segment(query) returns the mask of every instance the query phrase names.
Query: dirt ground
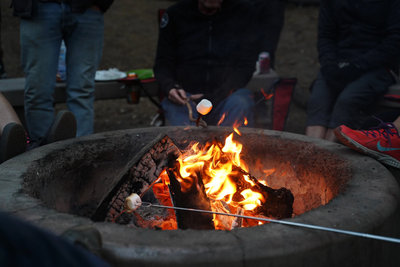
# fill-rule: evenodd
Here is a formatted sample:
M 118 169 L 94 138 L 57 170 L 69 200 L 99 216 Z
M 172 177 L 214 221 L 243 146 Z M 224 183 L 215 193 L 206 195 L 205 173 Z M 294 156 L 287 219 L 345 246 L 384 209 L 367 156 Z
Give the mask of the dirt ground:
M 113 67 L 123 70 L 142 68 L 152 68 L 154 60 L 158 29 L 157 14 L 158 9 L 167 7 L 175 2 L 166 0 L 117 0 L 105 15 L 105 39 L 103 57 L 100 69 L 107 69 Z M 315 76 L 318 69 L 318 61 L 316 47 L 316 37 L 318 10 L 318 5 L 303 5 L 288 3 L 285 14 L 285 24 L 281 36 L 276 57 L 276 64 L 275 68 L 281 77 L 296 77 L 298 82 L 285 131 L 303 133 L 305 121 L 305 112 L 304 108 L 308 97 L 308 88 Z M 149 127 L 151 119 L 157 113 L 157 107 L 145 98 L 141 98 L 140 103 L 135 105 L 128 104 L 125 99 L 96 101 L 95 106 L 96 119 L 95 124 L 95 131 L 98 132 L 121 129 L 143 127 Z M 9 7 L 9 0 L 3 0 L 1 4 L 2 21 L 1 30 L 6 71 L 9 77 L 18 77 L 23 76 L 19 59 L 19 19 L 12 16 L 12 11 Z M 65 105 L 57 105 L 56 109 L 63 109 Z

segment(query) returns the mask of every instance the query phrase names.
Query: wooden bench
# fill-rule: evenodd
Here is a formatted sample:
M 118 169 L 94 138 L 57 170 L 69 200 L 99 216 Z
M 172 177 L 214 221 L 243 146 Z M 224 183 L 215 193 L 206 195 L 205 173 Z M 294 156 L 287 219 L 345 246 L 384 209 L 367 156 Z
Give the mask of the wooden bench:
M 136 103 L 130 94 L 139 92 L 140 97 L 150 97 L 152 102 L 158 106 L 160 101 L 158 97 L 158 84 L 155 79 L 149 79 L 145 80 L 137 80 L 129 82 L 118 81 L 98 82 L 95 83 L 95 100 L 116 99 L 127 99 L 129 103 L 135 104 Z M 0 79 L 0 91 L 8 100 L 15 109 L 21 120 L 24 121 L 24 94 L 25 78 L 11 78 L 9 79 Z M 264 92 L 268 92 L 280 78 L 278 74 L 273 69 L 268 73 L 254 75 L 247 87 L 255 93 L 256 98 L 256 102 L 261 102 L 263 97 L 260 92 L 262 88 Z M 268 104 L 259 103 L 256 108 L 256 126 L 264 128 L 270 128 L 272 123 L 272 106 L 271 101 L 262 101 Z M 56 83 L 54 94 L 54 104 L 66 102 L 66 83 Z
M 10 79 L 0 79 L 0 92 L 7 98 L 11 105 L 17 108 L 24 106 L 24 94 L 25 78 L 12 78 Z M 127 98 L 129 93 L 130 88 L 123 83 L 119 81 L 112 81 L 108 82 L 95 82 L 95 99 L 97 100 L 110 99 Z M 146 88 L 146 91 L 150 93 L 151 95 L 156 96 L 158 87 L 155 80 L 144 83 L 138 80 L 130 86 L 139 90 L 142 90 L 142 86 Z M 66 99 L 66 87 L 65 83 L 57 83 L 55 88 L 54 95 L 54 103 L 65 103 Z
M 95 85 L 95 100 L 114 99 L 120 99 L 129 97 L 130 90 L 134 89 L 144 91 L 146 92 L 141 92 L 141 96 L 151 96 L 155 97 L 158 96 L 158 85 L 155 79 L 141 80 L 143 81 L 138 80 L 127 86 L 124 82 L 118 81 L 96 82 Z M 25 78 L 11 78 L 9 79 L 0 79 L 0 91 L 14 107 L 24 107 L 24 94 Z M 258 91 L 262 88 L 267 89 L 279 78 L 275 71 L 271 70 L 271 72 L 266 74 L 254 75 L 249 84 L 249 90 Z M 65 103 L 66 99 L 66 83 L 56 83 L 54 94 L 54 103 Z

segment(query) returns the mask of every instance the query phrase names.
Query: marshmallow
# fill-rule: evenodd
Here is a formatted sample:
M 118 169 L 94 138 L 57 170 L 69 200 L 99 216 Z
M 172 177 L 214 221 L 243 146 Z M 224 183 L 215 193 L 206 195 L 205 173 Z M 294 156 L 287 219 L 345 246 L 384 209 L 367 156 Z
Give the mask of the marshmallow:
M 140 207 L 142 203 L 141 199 L 139 195 L 135 193 L 132 194 L 126 198 L 125 203 L 125 207 L 129 210 L 133 211 Z
M 205 99 L 202 99 L 198 104 L 196 108 L 198 113 L 202 114 L 200 115 L 205 115 L 209 113 L 210 112 L 212 108 L 212 104 L 209 100 Z

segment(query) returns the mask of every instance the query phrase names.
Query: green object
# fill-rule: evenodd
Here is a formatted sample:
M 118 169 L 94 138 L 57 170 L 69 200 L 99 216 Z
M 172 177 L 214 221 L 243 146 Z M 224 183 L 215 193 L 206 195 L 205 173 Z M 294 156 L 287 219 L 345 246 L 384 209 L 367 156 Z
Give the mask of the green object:
M 147 79 L 154 78 L 154 74 L 152 69 L 136 69 L 128 71 L 128 76 L 131 73 L 136 73 L 138 79 L 143 80 Z

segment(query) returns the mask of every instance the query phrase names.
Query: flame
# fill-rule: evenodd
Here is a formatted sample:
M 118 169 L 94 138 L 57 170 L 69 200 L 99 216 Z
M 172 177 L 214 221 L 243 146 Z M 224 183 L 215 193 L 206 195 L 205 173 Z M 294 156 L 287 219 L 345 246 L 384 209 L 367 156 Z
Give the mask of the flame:
M 223 114 L 219 120 L 217 124 L 218 126 L 222 124 L 222 122 L 225 120 L 226 114 L 227 113 L 223 113 Z
M 261 200 L 264 200 L 264 198 L 261 193 L 254 192 L 249 189 L 248 189 L 241 191 L 241 195 L 246 199 L 240 202 L 240 204 L 244 206 L 242 207 L 246 210 L 252 210 L 261 205 Z
M 261 90 L 260 90 L 263 95 L 265 100 L 268 100 L 270 99 L 275 95 L 271 93 L 271 94 L 266 93 L 262 87 Z
M 159 177 L 160 177 L 162 182 L 166 185 L 170 185 L 170 180 L 166 170 L 165 169 L 160 173 Z
M 261 194 L 250 190 L 254 183 L 245 172 L 248 172 L 248 167 L 241 159 L 240 155 L 242 151 L 243 145 L 233 140 L 233 132 L 226 139 L 223 147 L 217 143 L 208 144 L 201 149 L 198 143 L 193 144 L 190 149 L 182 154 L 177 160 L 179 164 L 179 173 L 180 177 L 177 178 L 181 185 L 181 190 L 186 193 L 191 187 L 196 179 L 202 179 L 207 197 L 212 200 L 221 200 L 235 207 L 240 207 L 246 210 L 252 210 L 261 205 L 265 200 Z M 237 183 L 238 177 L 242 177 L 247 183 L 246 188 L 239 189 Z

